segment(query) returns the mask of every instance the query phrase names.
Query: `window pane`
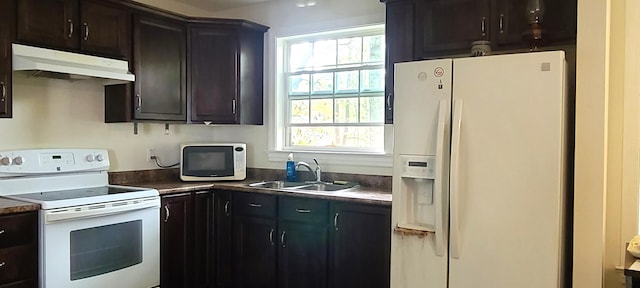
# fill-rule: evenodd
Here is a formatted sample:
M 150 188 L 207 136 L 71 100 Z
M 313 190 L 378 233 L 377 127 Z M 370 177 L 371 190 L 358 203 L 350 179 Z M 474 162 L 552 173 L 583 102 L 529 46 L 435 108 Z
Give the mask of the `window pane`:
M 312 99 L 311 102 L 311 123 L 333 123 L 333 99 Z
M 320 68 L 328 66 L 336 66 L 336 40 L 325 40 L 323 41 L 318 41 L 314 42 L 314 53 L 313 57 L 314 61 L 314 68 Z
M 358 123 L 358 98 L 335 98 L 335 123 Z
M 294 71 L 311 68 L 311 63 L 312 43 L 308 42 L 294 44 L 290 46 L 290 55 L 289 59 L 290 67 L 290 71 Z
M 383 34 L 382 35 L 374 36 L 363 37 L 363 62 L 380 62 L 384 61 L 385 41 Z
M 338 39 L 338 64 L 360 63 L 362 59 L 362 37 L 352 37 L 354 38 Z
M 290 100 L 290 107 L 291 113 L 290 122 L 293 123 L 309 123 L 309 102 L 308 98 L 303 100 Z
M 332 94 L 333 92 L 333 73 L 321 73 L 317 74 L 313 74 L 312 76 L 313 82 L 313 94 Z
M 290 145 L 295 146 L 335 147 L 348 147 L 363 148 L 384 149 L 384 129 L 382 126 L 370 127 L 335 127 L 325 126 L 323 127 L 291 127 L 290 132 L 291 138 Z
M 367 123 L 380 123 L 384 122 L 384 97 L 362 97 L 360 100 L 360 122 Z
M 290 76 L 289 79 L 290 91 L 289 89 L 290 96 L 291 94 L 295 94 L 299 95 L 301 94 L 305 95 L 308 95 L 309 91 L 309 74 L 304 74 L 300 75 Z
M 384 91 L 384 71 L 382 68 L 377 70 L 365 70 L 361 71 L 362 80 L 361 92 L 380 92 Z
M 358 92 L 359 86 L 359 75 L 358 71 L 347 71 L 345 72 L 340 72 L 336 73 L 336 93 L 351 93 Z

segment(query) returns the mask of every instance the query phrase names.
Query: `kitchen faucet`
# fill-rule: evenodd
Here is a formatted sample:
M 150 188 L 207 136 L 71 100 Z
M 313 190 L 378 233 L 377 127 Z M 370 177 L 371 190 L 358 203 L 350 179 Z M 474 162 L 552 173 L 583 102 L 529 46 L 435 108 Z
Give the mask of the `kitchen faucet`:
M 316 165 L 316 169 L 314 171 L 308 163 L 301 161 L 297 162 L 295 166 L 296 169 L 296 171 L 299 166 L 302 166 L 308 169 L 310 172 L 315 174 L 316 178 L 316 182 L 321 182 L 321 173 L 322 171 L 320 166 L 316 158 L 313 158 L 314 161 Z

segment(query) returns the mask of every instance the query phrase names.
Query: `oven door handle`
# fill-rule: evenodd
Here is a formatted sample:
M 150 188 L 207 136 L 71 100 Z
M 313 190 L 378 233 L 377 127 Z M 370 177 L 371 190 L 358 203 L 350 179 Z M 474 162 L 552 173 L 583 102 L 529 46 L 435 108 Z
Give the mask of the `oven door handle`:
M 55 209 L 44 210 L 44 214 L 45 224 L 49 224 L 54 222 L 87 218 L 99 217 L 113 214 L 124 213 L 144 209 L 157 208 L 159 214 L 160 202 L 159 197 L 150 197 L 146 198 L 137 199 L 87 205 Z

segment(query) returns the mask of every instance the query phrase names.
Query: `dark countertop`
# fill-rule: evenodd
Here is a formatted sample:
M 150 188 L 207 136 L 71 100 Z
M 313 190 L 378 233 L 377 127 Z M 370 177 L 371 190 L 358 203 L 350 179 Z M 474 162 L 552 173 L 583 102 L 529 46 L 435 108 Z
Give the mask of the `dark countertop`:
M 238 181 L 206 182 L 159 181 L 141 182 L 134 182 L 123 184 L 129 186 L 145 187 L 157 189 L 161 195 L 202 190 L 217 189 L 278 195 L 285 195 L 333 200 L 346 201 L 371 204 L 386 205 L 391 206 L 392 195 L 390 190 L 362 186 L 356 187 L 343 191 L 330 192 L 312 191 L 300 191 L 282 190 L 259 188 L 249 187 L 248 184 L 259 182 L 263 180 L 249 179 L 250 180 Z
M 0 197 L 0 215 L 3 215 L 24 212 L 33 211 L 37 211 L 40 209 L 40 205 L 11 199 Z

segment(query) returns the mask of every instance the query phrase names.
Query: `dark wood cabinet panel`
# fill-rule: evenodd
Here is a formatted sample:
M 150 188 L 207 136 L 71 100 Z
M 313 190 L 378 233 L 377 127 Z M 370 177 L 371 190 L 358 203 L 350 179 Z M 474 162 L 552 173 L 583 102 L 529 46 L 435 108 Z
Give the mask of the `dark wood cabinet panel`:
M 190 31 L 190 42 L 189 56 L 190 72 L 189 81 L 191 109 L 190 118 L 191 122 L 200 123 L 207 121 L 214 123 L 238 123 L 237 112 L 238 89 L 237 80 L 238 72 L 239 42 L 237 30 L 226 27 L 192 27 Z
M 390 287 L 390 272 L 391 226 L 390 207 L 373 206 L 340 202 L 333 202 L 331 206 L 332 216 L 334 223 L 331 235 L 330 268 L 330 286 L 336 288 L 365 287 L 376 288 L 374 287 L 386 288 Z
M 543 32 L 543 36 L 547 35 L 551 44 L 555 43 L 564 44 L 575 44 L 577 32 L 577 0 L 556 0 L 554 1 L 544 1 L 545 7 L 545 13 L 543 25 L 544 30 Z
M 80 31 L 80 49 L 95 54 L 120 58 L 121 59 L 129 59 L 131 46 L 131 14 L 128 10 L 98 1 L 84 0 L 80 2 L 80 20 L 79 25 Z
M 161 239 L 160 248 L 160 275 L 161 287 L 175 288 L 186 287 L 192 287 L 191 275 L 192 269 L 190 253 L 193 246 L 191 242 L 192 238 L 192 227 L 193 223 L 192 208 L 192 200 L 190 192 L 182 194 L 178 194 L 163 196 L 161 201 L 160 228 L 160 233 Z
M 305 287 L 308 288 L 326 288 L 328 281 L 328 229 L 326 224 L 316 224 L 300 222 L 286 221 L 279 221 L 279 261 L 278 266 L 279 274 L 278 287 L 289 288 Z
M 271 218 L 250 216 L 242 216 L 238 217 L 234 217 L 234 272 L 234 287 L 241 288 L 253 288 L 276 287 L 276 263 L 277 233 L 276 220 Z
M 394 82 L 394 64 L 399 62 L 410 61 L 414 59 L 414 31 L 415 5 L 413 1 L 400 1 L 398 2 L 388 2 L 386 6 L 386 22 L 385 26 L 386 48 L 386 60 L 385 64 L 386 68 L 385 81 L 385 124 L 393 124 Z
M 78 28 L 78 4 L 77 0 L 19 0 L 17 3 L 17 40 L 21 42 L 31 43 L 47 47 L 73 49 L 77 47 L 80 26 Z
M 492 30 L 491 39 L 497 49 L 506 48 L 510 46 L 515 47 L 521 47 L 526 44 L 523 38 L 523 32 L 527 29 L 528 23 L 526 9 L 528 0 L 494 0 L 492 3 L 492 16 L 491 26 L 497 28 Z
M 11 44 L 14 37 L 15 3 L 13 0 L 0 2 L 0 118 L 12 118 L 12 55 Z
M 194 242 L 194 248 L 193 259 L 194 265 L 193 269 L 194 273 L 194 287 L 201 288 L 217 287 L 214 283 L 215 270 L 214 237 L 215 236 L 214 229 L 214 194 L 209 191 L 194 192 L 194 230 L 193 234 Z
M 232 21 L 227 20 L 219 22 L 213 21 L 206 23 L 191 24 L 189 36 L 189 106 L 189 122 L 194 123 L 210 122 L 217 124 L 263 124 L 263 65 L 264 33 L 268 28 L 257 24 L 248 25 L 243 21 Z
M 232 216 L 232 195 L 230 191 L 220 190 L 214 190 L 215 206 L 215 237 L 216 241 L 215 248 L 215 268 L 216 270 L 215 283 L 214 287 L 221 288 L 228 288 L 232 287 L 232 256 L 233 238 L 232 229 L 233 225 Z
M 0 287 L 36 287 L 38 282 L 38 212 L 21 213 L 6 215 L 0 217 L 0 226 L 4 232 L 0 234 L 0 258 L 3 263 L 0 275 Z
M 467 53 L 470 51 L 471 43 L 478 40 L 489 40 L 490 22 L 490 5 L 488 0 L 427 0 L 416 2 L 416 10 L 420 17 L 416 17 L 416 24 L 415 28 L 416 36 L 416 55 L 418 59 L 442 55 L 444 51 L 450 54 L 459 53 Z
M 135 17 L 134 24 L 134 71 L 136 75 L 134 102 L 134 118 L 140 120 L 153 120 L 186 121 L 186 30 L 185 25 L 181 23 L 153 17 L 140 15 Z

